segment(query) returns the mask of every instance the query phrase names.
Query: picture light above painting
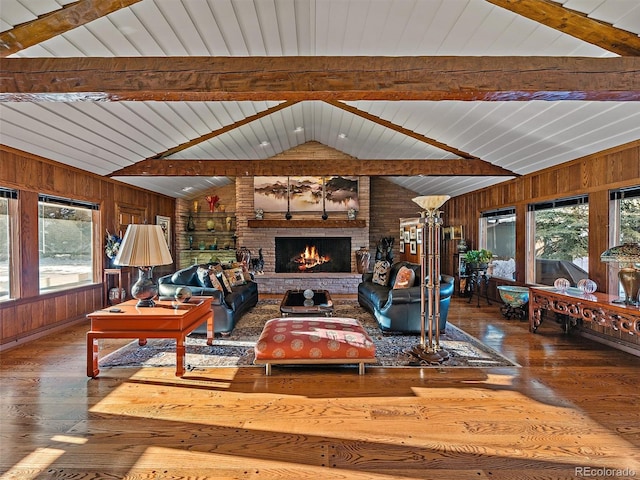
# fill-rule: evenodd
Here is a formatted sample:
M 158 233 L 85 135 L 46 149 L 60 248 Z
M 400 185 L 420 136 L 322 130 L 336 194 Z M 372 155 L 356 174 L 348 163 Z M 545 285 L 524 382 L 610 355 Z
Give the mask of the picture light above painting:
M 343 212 L 351 210 L 359 211 L 358 190 L 358 177 L 334 176 L 293 176 L 289 177 L 275 176 L 254 177 L 254 208 L 263 210 L 265 212 Z

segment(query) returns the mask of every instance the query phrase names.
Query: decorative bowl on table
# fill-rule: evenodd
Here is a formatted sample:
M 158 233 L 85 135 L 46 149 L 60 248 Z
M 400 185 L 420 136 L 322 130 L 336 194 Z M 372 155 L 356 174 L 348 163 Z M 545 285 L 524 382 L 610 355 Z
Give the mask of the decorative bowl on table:
M 528 287 L 503 285 L 496 287 L 499 291 L 500 296 L 503 302 L 514 308 L 521 307 L 529 301 L 529 291 Z

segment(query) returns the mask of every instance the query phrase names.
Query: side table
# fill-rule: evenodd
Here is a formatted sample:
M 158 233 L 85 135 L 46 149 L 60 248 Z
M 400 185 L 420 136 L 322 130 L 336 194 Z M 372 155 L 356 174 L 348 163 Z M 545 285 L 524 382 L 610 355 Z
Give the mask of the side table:
M 103 276 L 104 302 L 104 306 L 110 306 L 116 303 L 120 303 L 120 301 L 112 302 L 109 293 L 112 288 L 117 288 L 119 293 L 123 289 L 127 290 L 129 283 L 129 269 L 125 267 L 126 268 L 105 268 Z M 120 298 L 120 293 L 117 297 Z
M 492 305 L 488 297 L 489 276 L 487 274 L 486 270 L 481 270 L 473 269 L 470 277 L 469 278 L 470 295 L 468 303 L 471 303 L 474 295 L 477 295 L 477 306 L 480 307 L 480 297 L 483 295 L 487 302 L 487 305 Z

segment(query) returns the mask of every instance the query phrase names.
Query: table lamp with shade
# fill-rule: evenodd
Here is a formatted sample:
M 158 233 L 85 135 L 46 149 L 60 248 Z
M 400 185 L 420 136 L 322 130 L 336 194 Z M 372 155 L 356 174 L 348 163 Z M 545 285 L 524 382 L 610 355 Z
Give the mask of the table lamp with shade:
M 451 197 L 446 195 L 417 196 L 411 200 L 422 208 L 421 216 L 418 228 L 422 228 L 422 241 L 420 245 L 421 287 L 421 333 L 420 344 L 416 346 L 409 352 L 422 361 L 432 364 L 441 363 L 449 358 L 449 354 L 440 345 L 439 338 L 440 308 L 440 238 L 442 221 L 440 207 Z M 428 343 L 426 338 L 428 334 Z
M 117 265 L 139 267 L 139 279 L 132 285 L 131 290 L 132 297 L 138 299 L 137 307 L 151 307 L 155 305 L 153 299 L 158 293 L 158 287 L 152 276 L 153 268 L 158 265 L 167 265 L 173 262 L 161 225 L 131 224 L 127 228 L 119 250 L 114 262 Z
M 639 305 L 640 301 L 639 295 L 640 287 L 640 243 L 624 243 L 624 244 L 612 247 L 601 254 L 601 261 L 611 263 L 618 263 L 620 266 L 618 273 L 619 281 L 625 294 L 625 299 L 614 302 L 619 303 L 623 303 L 627 305 Z

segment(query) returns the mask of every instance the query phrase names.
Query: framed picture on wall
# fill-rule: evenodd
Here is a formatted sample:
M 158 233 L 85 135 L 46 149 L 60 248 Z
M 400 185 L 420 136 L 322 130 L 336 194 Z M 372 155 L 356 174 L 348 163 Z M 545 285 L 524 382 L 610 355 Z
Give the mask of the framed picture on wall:
M 347 211 L 351 209 L 359 210 L 359 178 L 355 176 L 258 176 L 254 178 L 254 209 L 261 209 L 266 212 L 322 212 L 326 211 L 337 212 Z
M 414 240 L 416 239 L 417 231 L 416 226 L 411 226 L 410 229 L 410 240 Z
M 453 226 L 449 228 L 451 228 L 451 239 L 458 240 L 463 239 L 463 228 L 462 224 L 457 226 Z
M 410 253 L 412 254 L 416 254 L 417 252 L 417 244 L 415 240 L 412 240 L 410 243 Z
M 403 238 L 402 237 L 399 243 L 399 249 L 400 253 L 404 253 L 405 251 L 405 244 L 403 240 Z
M 277 176 L 260 176 L 254 178 L 254 209 L 261 209 L 266 212 L 286 212 L 289 207 L 289 178 Z
M 417 244 L 421 244 L 422 242 L 422 232 L 423 232 L 422 228 L 418 228 L 416 234 L 416 238 Z
M 169 249 L 171 252 L 171 221 L 170 217 L 163 216 L 157 215 L 156 218 L 156 224 L 161 226 L 166 241 Z

